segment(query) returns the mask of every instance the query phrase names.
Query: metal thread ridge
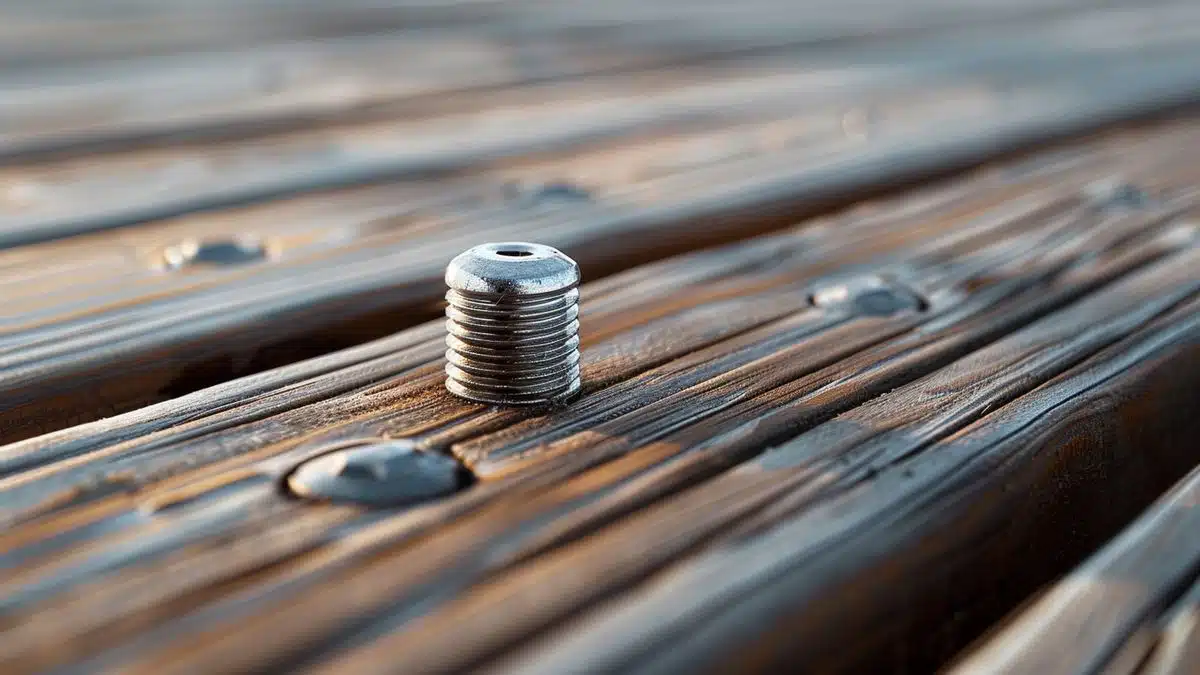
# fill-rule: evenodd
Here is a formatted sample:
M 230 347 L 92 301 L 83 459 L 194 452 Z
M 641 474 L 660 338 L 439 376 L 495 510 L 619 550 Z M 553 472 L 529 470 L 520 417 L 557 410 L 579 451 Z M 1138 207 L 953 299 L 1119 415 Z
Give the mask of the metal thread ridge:
M 479 402 L 504 405 L 564 402 L 580 390 L 578 319 L 578 290 L 574 287 L 539 295 L 508 295 L 476 293 L 452 289 L 447 292 L 447 388 L 456 395 Z

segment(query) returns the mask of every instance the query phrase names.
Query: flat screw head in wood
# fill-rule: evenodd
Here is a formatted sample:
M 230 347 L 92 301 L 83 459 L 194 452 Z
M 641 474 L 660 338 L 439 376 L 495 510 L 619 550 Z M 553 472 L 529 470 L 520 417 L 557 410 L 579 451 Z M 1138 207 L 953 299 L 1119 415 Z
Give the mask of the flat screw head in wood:
M 287 486 L 292 494 L 305 499 L 378 507 L 408 505 L 452 494 L 464 484 L 464 470 L 456 460 L 448 456 L 419 450 L 411 441 L 402 439 L 360 444 L 321 454 L 301 464 L 287 477 Z
M 452 260 L 446 270 L 447 296 L 447 389 L 453 394 L 477 402 L 500 405 L 561 404 L 580 390 L 578 301 L 579 265 L 555 248 L 534 243 L 487 243 L 470 249 Z
M 1134 184 L 1115 177 L 1094 181 L 1083 188 L 1084 195 L 1093 208 L 1100 210 L 1115 211 L 1140 209 L 1151 205 L 1154 200 L 1146 191 Z
M 811 296 L 812 305 L 827 309 L 838 309 L 862 316 L 888 316 L 904 311 L 922 311 L 926 306 L 925 301 L 915 293 L 901 285 L 873 276 L 866 276 L 846 280 L 819 288 Z

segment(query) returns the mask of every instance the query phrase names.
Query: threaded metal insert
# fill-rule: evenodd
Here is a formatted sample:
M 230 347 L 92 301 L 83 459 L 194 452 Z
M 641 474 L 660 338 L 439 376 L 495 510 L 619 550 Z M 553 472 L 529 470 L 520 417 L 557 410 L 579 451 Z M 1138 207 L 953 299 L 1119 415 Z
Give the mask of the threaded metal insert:
M 576 263 L 556 249 L 544 245 L 514 242 L 483 244 L 456 256 L 446 269 L 447 296 L 447 388 L 451 393 L 478 402 L 503 405 L 562 403 L 580 390 L 578 299 L 579 270 Z

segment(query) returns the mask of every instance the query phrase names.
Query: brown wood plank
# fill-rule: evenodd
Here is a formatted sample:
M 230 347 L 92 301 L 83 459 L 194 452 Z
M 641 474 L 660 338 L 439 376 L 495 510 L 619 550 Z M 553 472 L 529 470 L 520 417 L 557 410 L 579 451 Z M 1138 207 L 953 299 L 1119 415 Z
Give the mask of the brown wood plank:
M 442 390 L 440 324 L 421 325 L 383 341 L 1 449 L 0 656 L 6 672 L 62 667 L 150 672 L 350 668 L 450 672 L 481 666 L 567 672 L 582 662 L 596 669 L 803 665 L 820 670 L 884 664 L 935 664 L 1111 533 L 1195 463 L 1183 442 L 1195 429 L 1200 248 L 1192 219 L 1199 205 L 1188 149 L 1194 122 L 1183 119 L 1001 166 L 756 240 L 654 263 L 583 287 L 584 396 L 563 410 L 496 410 L 455 400 Z M 430 451 L 453 453 L 471 467 L 478 482 L 453 497 L 416 508 L 377 511 L 294 500 L 280 493 L 280 479 L 305 458 L 348 440 L 413 437 Z M 810 295 L 843 281 L 874 277 L 921 303 L 812 305 Z M 1142 190 L 1100 190 L 1095 181 L 1119 175 Z M 1012 575 L 975 574 L 981 560 L 1003 561 Z M 849 653 L 830 636 L 876 636 Z M 1023 552 L 1041 542 L 1053 553 L 1035 560 Z M 1129 481 L 1118 496 L 1109 494 L 1115 474 Z
M 1200 663 L 1200 583 L 1193 586 L 1163 617 L 1164 624 L 1159 632 L 1158 641 L 1146 662 L 1137 671 L 1146 675 L 1182 675 L 1195 670 L 1195 664 Z
M 1197 593 L 1186 589 L 1197 585 L 1200 568 L 1200 467 L 1196 468 L 1102 550 L 1049 589 L 1034 604 L 1013 618 L 999 633 L 970 653 L 949 672 L 955 675 L 1022 672 L 1055 673 L 1111 672 L 1116 673 L 1186 671 L 1200 666 L 1195 635 Z M 1149 654 L 1151 662 L 1142 667 Z
M 387 9 L 437 28 L 423 45 L 402 32 L 275 45 L 240 53 L 121 59 L 92 66 L 62 65 L 11 76 L 3 136 L 12 165 L 0 170 L 0 245 L 12 246 L 95 231 L 103 234 L 0 252 L 0 286 L 8 301 L 0 353 L 0 441 L 11 441 L 131 410 L 241 375 L 363 342 L 420 322 L 436 312 L 441 265 L 457 251 L 484 238 L 536 238 L 578 256 L 591 279 L 669 254 L 759 234 L 861 192 L 950 171 L 1022 146 L 1189 101 L 1199 56 L 1187 38 L 1197 12 L 1185 3 L 1145 6 L 1133 35 L 1115 47 L 1102 37 L 1130 34 L 1127 12 L 1112 6 L 1085 11 L 1074 2 L 1038 8 L 984 3 L 960 10 L 938 3 L 901 10 L 875 7 L 867 24 L 843 10 L 813 13 L 817 5 L 761 19 L 769 1 L 733 21 L 720 3 L 699 8 L 693 22 L 669 21 L 680 8 L 595 8 L 580 2 L 549 9 L 542 3 L 470 3 L 445 10 L 402 2 Z M 193 242 L 242 258 L 166 268 L 163 261 Z M 277 67 L 295 75 L 300 98 L 260 85 L 257 71 Z M 540 67 L 504 53 L 539 48 Z M 365 96 L 338 96 L 348 79 Z M 503 27 L 524 26 L 520 40 Z
M 873 445 L 884 445 L 882 452 L 869 445 L 840 445 L 828 437 L 847 428 L 859 429 L 853 418 L 885 405 L 891 410 L 909 410 L 912 401 L 929 401 L 926 386 L 945 391 L 954 371 L 944 370 L 838 418 L 728 474 L 621 523 L 619 527 L 575 543 L 558 531 L 548 539 L 568 544 L 511 571 L 503 563 L 528 557 L 544 543 L 537 535 L 516 551 L 509 543 L 496 578 L 461 595 L 431 616 L 414 619 L 402 630 L 347 659 L 331 658 L 330 668 L 370 669 L 374 664 L 395 663 L 418 670 L 441 671 L 467 667 L 511 640 L 553 625 L 569 611 L 601 599 L 612 600 L 610 594 L 643 577 L 649 571 L 696 546 L 723 529 L 732 528 L 731 541 L 678 572 L 667 569 L 661 588 L 652 586 L 644 607 L 633 601 L 634 609 L 623 608 L 599 626 L 567 631 L 570 653 L 537 658 L 524 667 L 559 673 L 569 663 L 587 663 L 592 672 L 622 672 L 629 664 L 618 660 L 632 651 L 647 660 L 685 658 L 667 670 L 726 662 L 730 668 L 741 659 L 734 637 L 757 646 L 777 633 L 790 636 L 774 647 L 787 662 L 816 670 L 834 669 L 847 658 L 865 660 L 881 658 L 879 652 L 848 655 L 835 645 L 831 655 L 823 655 L 837 635 L 869 635 L 882 627 L 860 626 L 874 616 L 895 616 L 924 610 L 849 602 L 837 596 L 854 583 L 821 586 L 817 580 L 804 579 L 811 593 L 827 593 L 846 608 L 836 620 L 811 608 L 812 598 L 790 598 L 775 580 L 763 590 L 767 600 L 743 595 L 761 568 L 764 582 L 790 563 L 769 554 L 751 554 L 761 545 L 784 555 L 784 551 L 819 547 L 826 567 L 847 567 L 855 560 L 869 568 L 872 559 L 849 548 L 840 552 L 819 527 L 809 535 L 799 524 L 773 536 L 749 534 L 788 517 L 798 506 L 815 502 L 817 514 L 838 513 L 835 495 L 862 485 L 909 453 L 956 430 L 964 411 L 956 407 L 918 421 L 895 420 L 899 428 L 871 438 Z M 710 455 L 702 459 L 708 464 L 721 464 L 720 451 L 735 452 L 746 435 L 761 444 L 770 436 L 752 438 L 762 421 L 742 416 L 725 428 L 690 429 L 651 442 L 626 429 L 610 432 L 603 425 L 591 433 L 626 441 L 632 452 L 678 453 L 679 446 Z M 1053 344 L 1073 322 L 1057 314 L 954 364 L 979 384 L 1006 364 L 994 362 L 997 353 L 1028 359 L 1029 353 L 1006 354 L 1028 334 L 1050 324 L 1051 332 L 1037 337 Z M 633 482 L 655 493 L 665 484 L 682 487 L 695 478 L 697 456 L 660 469 L 656 482 L 645 476 Z M 804 611 L 800 625 L 819 634 L 800 640 L 793 624 L 776 625 L 777 615 L 755 615 L 765 610 L 758 603 Z M 942 398 L 970 410 L 1003 405 L 1002 387 L 979 390 L 977 403 L 964 396 Z M 919 492 L 893 489 L 870 493 L 888 509 L 909 508 Z M 1082 322 L 1094 318 L 1096 303 L 1086 303 L 1073 310 Z M 577 466 L 585 462 L 583 448 L 576 448 L 567 461 Z M 665 635 L 675 637 L 671 642 L 648 649 L 646 642 Z M 608 502 L 609 509 L 629 508 L 615 495 Z M 939 435 L 923 440 L 920 429 L 931 426 Z M 638 491 L 632 486 L 616 492 L 636 500 Z M 712 633 L 694 630 L 710 621 L 719 625 Z M 767 669 L 771 661 L 752 659 L 753 669 Z M 428 546 L 412 552 L 415 559 L 429 558 Z M 705 605 L 711 597 L 720 607 L 715 617 Z M 680 623 L 679 629 L 662 619 L 664 611 Z M 1023 380 L 1026 387 L 1036 386 L 1040 380 L 1034 375 Z M 897 556 L 888 556 L 878 564 L 897 565 Z M 733 598 L 750 605 L 743 614 Z M 848 516 L 846 527 L 866 514 Z M 945 585 L 944 577 L 935 574 L 933 583 Z M 806 401 L 791 399 L 792 405 L 800 409 Z M 1069 367 L 1070 359 L 1056 361 L 1060 367 Z M 520 529 L 511 519 L 506 525 L 519 533 Z M 583 519 L 572 513 L 567 518 L 576 522 Z M 786 460 L 792 454 L 807 461 Z M 613 445 L 600 440 L 598 448 Z M 986 473 L 977 480 L 993 480 Z M 695 446 L 680 441 L 690 437 Z M 398 572 L 394 562 L 388 569 Z
M 791 141 L 786 128 L 812 126 L 809 142 L 831 142 L 841 135 L 842 108 L 855 105 L 901 108 L 914 105 L 915 96 L 905 88 L 923 83 L 947 99 L 944 115 L 967 109 L 983 114 L 1001 98 L 985 85 L 950 73 L 913 74 L 906 79 L 859 67 L 858 73 L 835 73 L 827 66 L 817 73 L 776 57 L 757 61 L 585 78 L 552 84 L 507 88 L 474 96 L 440 97 L 433 103 L 401 109 L 383 122 L 352 125 L 331 124 L 318 130 L 257 138 L 253 144 L 227 143 L 138 152 L 126 146 L 114 154 L 11 168 L 0 175 L 14 186 L 10 207 L 0 220 L 1 244 L 12 246 L 192 213 L 355 184 L 485 173 L 499 164 L 534 164 L 578 154 L 581 162 L 598 153 L 628 154 L 634 144 L 659 140 L 701 147 L 704 136 L 742 136 L 743 154 L 762 154 L 755 124 L 785 127 L 780 136 Z M 659 159 L 668 163 L 674 153 L 668 146 Z M 642 168 L 635 165 L 624 170 L 627 176 Z M 203 222 L 191 224 L 203 235 Z M 607 187 L 602 175 L 596 189 Z
M 946 229 L 972 214 L 991 211 L 994 215 L 975 226 L 984 230 L 1003 226 L 1008 220 L 1037 215 L 1043 211 L 1070 207 L 1074 191 L 1099 177 L 1120 170 L 1152 191 L 1172 192 L 1188 182 L 1166 181 L 1150 170 L 1161 157 L 1158 151 L 1180 146 L 1180 141 L 1169 134 L 1165 143 L 1147 142 L 1144 154 L 1131 155 L 1125 145 L 1117 144 L 1120 151 L 1111 154 L 1104 150 L 1108 143 L 1095 143 L 1095 158 L 1068 154 L 1061 165 L 1033 162 L 1012 174 L 994 174 L 903 203 L 899 215 L 906 228 L 920 227 L 919 217 L 933 218 L 937 229 L 917 230 L 922 238 L 946 234 Z M 789 250 L 788 259 L 795 257 L 801 273 L 815 274 L 837 268 L 838 255 L 858 264 L 911 240 L 907 229 L 896 230 L 894 221 L 879 217 L 866 219 L 857 231 L 825 225 L 807 233 L 805 228 L 745 249 L 746 261 L 730 257 L 724 252 L 700 257 L 706 263 L 697 267 L 691 258 L 670 267 L 671 277 L 648 271 L 632 276 L 644 290 L 635 295 L 605 293 L 610 309 L 595 321 L 598 328 L 606 332 L 619 329 L 622 324 L 610 326 L 603 322 L 629 312 L 637 302 L 642 309 L 633 317 L 642 322 L 657 316 L 649 300 L 667 292 L 667 309 L 677 311 L 706 298 L 702 295 L 681 306 L 667 280 L 676 275 L 690 289 L 726 274 L 723 270 L 765 264 Z M 440 327 L 433 325 L 418 331 L 431 346 L 430 354 L 440 357 Z M 1025 190 L 1034 191 L 1032 196 L 1012 207 L 1001 202 Z M 599 286 L 605 289 L 621 288 L 631 277 L 621 276 Z M 363 360 L 387 353 L 381 347 L 351 354 L 364 354 Z M 417 342 L 401 336 L 380 345 L 411 345 Z M 179 419 L 173 414 L 164 414 L 162 419 L 169 424 Z M 350 356 L 340 363 L 354 364 L 359 356 Z M 32 445 L 52 445 L 46 439 Z M 1151 163 L 1138 170 L 1139 161 Z M 236 400 L 237 393 L 230 393 L 229 401 Z M 254 390 L 245 390 L 242 395 L 251 396 Z M 300 374 L 315 370 L 301 368 Z M 149 429 L 139 428 L 137 432 L 146 433 Z
M 557 20 L 551 8 L 541 7 L 541 19 L 516 3 L 493 3 L 499 17 L 481 7 L 452 9 L 448 14 L 477 13 L 475 22 L 460 21 L 449 27 L 410 25 L 404 30 L 388 34 L 248 47 L 239 51 L 181 55 L 14 72 L 7 85 L 0 76 L 0 87 L 10 100 L 3 146 L 7 155 L 23 156 L 97 146 L 97 142 L 178 135 L 192 137 L 236 134 L 241 127 L 265 128 L 311 124 L 392 102 L 468 90 L 564 78 L 599 71 L 683 62 L 716 54 L 831 40 L 863 32 L 845 24 L 844 12 L 835 14 L 832 27 L 809 14 L 781 11 L 781 3 L 770 0 L 757 9 L 774 12 L 774 21 L 764 22 L 761 14 L 742 8 L 734 15 L 751 18 L 712 23 L 697 15 L 689 24 L 629 13 L 618 23 L 573 15 L 570 8 Z M 720 35 L 736 31 L 736 24 L 769 31 L 774 37 L 735 47 Z M 691 49 L 670 47 L 681 27 L 685 37 L 690 33 Z M 866 34 L 889 34 L 888 24 L 872 20 Z M 630 38 L 639 30 L 653 33 L 653 40 Z M 1045 13 L 1026 11 L 1017 18 L 1041 18 Z M 236 20 L 228 11 L 217 14 L 222 21 Z M 382 22 L 378 31 L 397 25 L 394 20 Z M 905 24 L 893 22 L 892 33 Z
M 1046 555 L 1096 542 L 1096 534 L 1082 536 L 1087 543 L 1063 539 L 1081 536 L 1074 528 L 1120 509 L 1111 506 L 1113 483 L 1077 478 L 1095 470 L 1099 453 L 1113 452 L 1113 470 L 1154 471 L 1165 456 L 1137 460 L 1147 445 L 1136 429 L 1120 425 L 1128 410 L 1103 405 L 1108 396 L 1139 406 L 1133 399 L 1151 395 L 1142 384 L 1123 390 L 1103 387 L 1073 405 L 1055 408 L 1056 426 L 1016 421 L 1027 432 L 964 446 L 956 453 L 950 440 L 934 445 L 928 456 L 861 477 L 858 488 L 842 499 L 820 500 L 772 529 L 737 537 L 601 610 L 593 620 L 563 628 L 561 637 L 517 662 L 524 672 L 553 672 L 565 663 L 588 663 L 599 671 L 660 671 L 683 667 L 767 671 L 784 666 L 853 673 L 865 668 L 927 668 L 938 643 L 954 645 L 954 631 L 969 631 L 973 613 L 1007 594 L 1029 590 L 1028 579 L 1014 580 L 1018 574 L 1045 578 Z M 1026 399 L 1010 410 L 1019 416 L 1042 410 Z M 1160 398 L 1142 399 L 1164 404 L 1180 392 L 1176 382 Z M 824 481 L 818 472 L 800 491 L 819 490 Z M 1063 518 L 1061 529 L 1039 524 L 1037 518 Z M 846 650 L 840 641 L 847 635 L 856 635 L 856 650 Z M 1169 441 L 1184 441 L 1194 429 L 1168 435 Z M 1122 377 L 1127 380 L 1148 375 L 1143 369 Z M 1171 457 L 1176 468 L 1192 457 Z M 1064 474 L 1078 482 L 1063 487 Z M 985 435 L 986 420 L 975 426 Z M 1188 426 L 1178 419 L 1163 424 Z M 1159 373 L 1157 383 L 1172 376 Z
M 874 0 L 856 3 L 856 12 L 844 2 L 809 0 L 803 3 L 766 0 L 743 5 L 737 10 L 721 4 L 691 1 L 653 4 L 566 2 L 470 0 L 423 2 L 365 0 L 339 3 L 335 8 L 321 2 L 181 3 L 105 0 L 101 2 L 54 2 L 6 2 L 0 17 L 0 57 L 12 65 L 29 66 L 147 57 L 161 59 L 166 54 L 212 51 L 311 37 L 325 38 L 406 29 L 408 38 L 418 39 L 431 33 L 505 36 L 511 41 L 563 33 L 590 34 L 600 42 L 630 48 L 654 46 L 659 51 L 696 49 L 697 43 L 755 46 L 770 38 L 780 43 L 795 39 L 822 40 L 916 28 L 1001 20 L 1014 17 L 1089 9 L 1094 3 L 1075 0 L 1004 2 L 989 0 L 973 3 L 924 1 L 901 8 Z
M 147 261 L 135 253 L 131 280 L 119 279 L 131 263 L 98 264 L 100 277 L 115 273 L 115 287 L 95 283 L 98 298 L 79 297 L 73 288 L 62 295 L 62 308 L 31 324 L 21 320 L 4 340 L 0 386 L 2 438 L 10 441 L 124 411 L 291 358 L 286 343 L 297 338 L 326 349 L 362 341 L 429 316 L 440 293 L 441 268 L 447 258 L 480 238 L 531 238 L 555 245 L 577 256 L 591 278 L 679 250 L 747 236 L 791 222 L 797 215 L 866 189 L 961 167 L 1008 150 L 1185 100 L 1178 92 L 1181 62 L 1144 67 L 1136 64 L 1061 81 L 1052 77 L 1013 99 L 984 124 L 974 103 L 949 110 L 945 118 L 927 114 L 905 117 L 905 103 L 897 105 L 894 123 L 886 113 L 867 144 L 842 136 L 817 152 L 807 141 L 780 149 L 762 148 L 744 159 L 719 155 L 716 163 L 685 164 L 666 176 L 652 172 L 590 201 L 541 210 L 518 201 L 494 206 L 464 197 L 465 201 L 388 210 L 386 191 L 368 192 L 355 215 L 333 227 L 350 234 L 350 245 L 307 249 L 301 234 L 295 261 L 206 271 L 181 279 L 136 269 Z M 295 206 L 301 219 L 339 211 L 346 204 L 318 196 Z M 264 221 L 285 219 L 291 206 L 272 203 L 235 217 Z M 21 268 L 41 262 L 33 250 L 15 250 L 13 282 L 21 285 Z M 121 284 L 144 278 L 147 294 L 128 293 Z M 363 220 L 389 223 L 383 233 L 361 229 Z M 393 230 L 389 216 L 411 225 Z M 226 220 L 231 212 L 196 218 Z M 175 234 L 192 226 L 168 224 Z M 248 221 L 237 220 L 222 227 L 240 227 Z

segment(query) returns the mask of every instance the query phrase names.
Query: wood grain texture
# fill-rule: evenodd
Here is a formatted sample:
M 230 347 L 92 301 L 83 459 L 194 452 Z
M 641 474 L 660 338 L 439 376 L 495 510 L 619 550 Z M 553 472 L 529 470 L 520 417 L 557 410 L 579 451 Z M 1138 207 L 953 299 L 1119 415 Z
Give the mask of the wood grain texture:
M 933 26 L 1002 20 L 1038 12 L 1049 14 L 1087 9 L 1098 3 L 1073 0 L 998 3 L 991 0 L 973 3 L 924 1 L 903 9 L 873 0 L 851 5 L 826 0 L 783 3 L 771 0 L 744 4 L 741 13 L 715 2 L 661 2 L 649 7 L 636 3 L 609 3 L 601 7 L 585 2 L 497 1 L 411 2 L 342 2 L 335 8 L 319 2 L 210 3 L 84 2 L 6 2 L 0 27 L 0 56 L 15 66 L 57 66 L 109 60 L 161 59 L 165 55 L 235 49 L 301 39 L 371 34 L 391 30 L 407 30 L 410 40 L 430 33 L 506 37 L 511 41 L 557 35 L 578 40 L 591 34 L 599 43 L 618 43 L 621 47 L 654 46 L 661 52 L 680 51 L 697 43 L 760 46 L 766 38 L 819 40 Z
M 558 673 L 574 664 L 587 664 L 589 672 L 678 672 L 679 667 L 720 671 L 733 668 L 770 672 L 784 666 L 832 672 L 860 672 L 864 669 L 926 668 L 939 643 L 954 644 L 953 626 L 1003 596 L 1046 574 L 1046 560 L 1096 537 L 1075 528 L 1117 511 L 1109 484 L 1095 473 L 1160 471 L 1166 459 L 1178 470 L 1194 459 L 1188 452 L 1144 457 L 1145 437 L 1131 438 L 1146 427 L 1121 427 L 1124 411 L 1112 401 L 1138 406 L 1146 400 L 1145 379 L 1127 391 L 1095 386 L 1094 376 L 1136 379 L 1146 372 L 1127 373 L 1143 345 L 1128 341 L 1105 353 L 1078 377 L 1066 376 L 1031 394 L 915 453 L 900 443 L 892 457 L 872 453 L 858 462 L 852 454 L 824 469 L 821 454 L 800 465 L 786 463 L 781 467 L 797 484 L 787 496 L 808 493 L 781 509 L 768 508 L 729 539 L 601 608 L 596 615 L 557 631 L 558 637 L 500 669 Z M 778 473 L 775 451 L 766 453 L 744 471 Z M 810 438 L 847 429 L 835 421 L 806 434 Z M 1194 326 L 1185 336 L 1169 330 L 1162 338 L 1195 344 Z M 846 651 L 840 640 L 855 635 L 858 648 Z M 782 448 L 788 454 L 804 447 L 803 437 Z M 1134 481 L 1127 480 L 1121 500 L 1132 499 Z M 1178 395 L 1181 385 L 1168 383 L 1164 395 Z M 375 647 L 376 658 L 400 641 Z M 1061 396 L 1079 396 L 1071 405 L 1063 405 Z M 739 473 L 712 482 L 713 490 Z M 1061 518 L 1062 529 L 1047 525 Z M 1049 412 L 1037 404 L 1054 402 Z
M 957 674 L 1026 672 L 1053 673 L 1109 672 L 1114 673 L 1163 672 L 1200 665 L 1195 659 L 1195 592 L 1186 590 L 1196 584 L 1200 563 L 1200 467 L 1161 498 L 1107 546 L 1048 590 L 1030 607 L 1012 619 L 1004 629 L 967 656 L 949 672 Z M 1152 653 L 1151 663 L 1142 665 Z
M 844 149 L 817 160 L 807 145 L 782 153 L 724 162 L 647 181 L 650 193 L 531 211 L 520 204 L 443 206 L 396 211 L 372 208 L 369 222 L 402 224 L 371 237 L 372 230 L 351 234 L 353 245 L 306 252 L 301 238 L 296 257 L 257 267 L 176 276 L 135 270 L 155 293 L 130 295 L 123 279 L 106 296 L 72 301 L 75 290 L 66 290 L 62 315 L 11 332 L 3 347 L 3 439 L 14 440 L 190 391 L 211 381 L 287 360 L 297 338 L 308 344 L 340 346 L 407 324 L 404 316 L 427 317 L 439 293 L 442 262 L 479 239 L 529 238 L 556 245 L 577 257 L 590 277 L 679 250 L 681 240 L 694 247 L 777 227 L 805 210 L 872 185 L 903 180 L 976 161 L 1000 150 L 1092 123 L 1100 108 L 1061 108 L 1057 103 L 1037 102 L 987 127 L 974 114 L 919 137 L 902 133 L 863 145 L 841 140 Z M 1146 98 L 1124 99 L 1125 92 L 1104 91 L 1106 119 L 1115 119 L 1151 103 Z M 283 218 L 288 212 L 273 204 L 256 213 L 255 218 Z M 1076 85 L 1085 89 L 1097 83 L 1081 79 Z M 1167 85 L 1139 80 L 1138 87 Z M 363 227 L 349 221 L 339 229 Z M 1174 88 L 1161 92 L 1175 99 Z M 478 224 L 490 222 L 485 235 Z
M 167 20 L 185 8 L 199 37 L 210 19 L 246 18 L 247 40 L 278 17 L 277 40 L 230 52 L 220 43 L 99 59 L 85 66 L 69 57 L 0 75 L 6 103 L 0 115 L 0 289 L 7 299 L 0 338 L 0 441 L 9 442 L 126 412 L 245 375 L 366 342 L 426 320 L 438 312 L 442 266 L 454 253 L 485 239 L 528 238 L 558 246 L 579 259 L 591 280 L 670 255 L 775 231 L 839 203 L 968 167 L 1013 151 L 1191 102 L 1197 88 L 1196 10 L 1189 2 L 1142 3 L 1134 20 L 1126 4 L 1038 3 L 861 3 L 859 14 L 823 1 L 797 5 L 764 0 L 737 9 L 716 3 L 605 7 L 579 2 L 353 3 L 342 20 L 312 3 L 200 9 L 172 5 L 111 13 L 115 32 Z M 172 266 L 165 262 L 190 244 L 228 251 L 247 245 L 252 255 Z M 104 17 L 80 11 L 80 25 L 54 24 L 36 2 L 1 11 L 68 34 Z M 380 17 L 373 32 L 354 22 Z
M 1183 675 L 1195 669 L 1195 664 L 1200 663 L 1200 584 L 1195 584 L 1162 616 L 1162 621 L 1153 650 L 1137 672 L 1147 675 Z
M 302 133 L 271 119 L 271 110 L 299 116 L 304 103 L 268 91 L 268 110 L 249 109 L 244 113 L 254 145 L 219 143 L 201 133 L 205 125 L 236 126 L 226 114 L 197 105 L 197 111 L 174 123 L 180 132 L 166 137 L 173 147 L 138 152 L 129 137 L 100 153 L 88 143 L 119 132 L 67 125 L 57 142 L 72 159 L 10 169 L 4 181 L 11 182 L 3 244 L 11 245 L 316 189 L 467 168 L 499 158 L 540 153 L 624 135 L 750 117 L 796 115 L 796 107 L 822 108 L 839 122 L 845 106 L 876 106 L 871 97 L 922 87 L 964 86 L 984 92 L 997 82 L 1037 90 L 1067 86 L 1076 77 L 1103 72 L 1112 65 L 1184 68 L 1197 57 L 1186 38 L 1199 16 L 1192 7 L 1169 5 L 1146 9 L 1133 36 L 1114 46 L 1103 37 L 1129 34 L 1128 12 L 1109 10 L 1047 19 L 1034 15 L 1010 32 L 975 25 L 881 43 L 857 41 L 818 49 L 782 49 L 762 54 L 597 72 L 572 72 L 567 58 L 553 59 L 564 72 L 551 82 L 516 80 L 458 91 L 432 90 L 399 97 L 393 105 L 369 104 L 364 121 L 339 116 L 324 103 Z M 94 115 L 107 106 L 49 96 L 35 77 L 15 89 L 45 98 L 44 108 L 14 101 L 14 111 L 27 111 L 31 124 L 52 125 L 61 114 Z M 446 74 L 418 60 L 373 52 L 371 43 L 354 45 L 367 55 L 351 60 L 350 70 L 361 78 L 366 65 L 397 60 L 419 72 L 412 77 L 446 86 Z M 195 98 L 198 87 L 173 74 L 151 75 L 135 71 L 134 82 L 166 82 Z M 188 109 L 155 93 L 145 116 L 161 125 L 171 120 L 163 110 Z M 420 53 L 455 60 L 469 57 L 469 49 L 418 46 Z M 182 60 L 184 66 L 241 80 L 236 69 L 218 64 L 198 69 L 194 58 Z M 952 92 L 929 92 L 912 98 L 943 98 L 944 115 L 962 107 Z M 480 78 L 482 65 L 507 62 L 485 52 L 462 70 Z M 125 108 L 138 108 L 138 96 L 118 88 L 105 94 Z M 379 37 L 375 49 L 415 49 L 409 41 Z M 310 78 L 334 88 L 347 86 L 336 76 L 317 71 Z M 112 81 L 110 75 L 91 73 L 80 75 L 88 83 Z M 362 88 L 380 97 L 390 88 L 374 81 Z M 296 87 L 320 99 L 321 88 L 303 81 Z M 21 146 L 20 120 L 10 122 L 12 141 Z M 915 115 L 927 115 L 938 108 L 927 103 Z M 874 122 L 894 116 L 886 111 L 875 111 Z M 255 53 L 258 60 L 280 60 L 267 53 Z M 31 134 L 56 138 L 52 128 Z M 337 54 L 336 45 L 317 44 Z M 1191 90 L 1179 82 L 1175 93 Z
M 1072 566 L 1193 466 L 1200 325 L 1196 176 L 1190 152 L 1195 123 L 1186 117 L 991 166 L 938 185 L 860 206 L 760 238 L 650 263 L 583 286 L 582 295 L 584 395 L 563 410 L 501 410 L 458 401 L 442 389 L 442 326 L 426 323 L 374 343 L 229 383 L 169 402 L 0 448 L 0 668 L 9 673 L 59 669 L 94 672 L 277 672 L 284 670 L 455 672 L 478 668 L 551 672 L 803 667 L 821 672 L 907 666 L 921 671 L 944 661 L 1043 583 Z M 430 452 L 450 452 L 471 468 L 478 482 L 451 498 L 408 509 L 370 510 L 291 499 L 279 483 L 298 463 L 339 442 L 412 437 Z M 833 285 L 867 279 L 920 303 L 814 305 L 810 297 Z M 1116 176 L 1137 190 L 1096 183 Z M 854 650 L 843 649 L 845 635 L 862 636 Z
M 378 116 L 383 105 L 469 91 L 570 78 L 590 73 L 668 65 L 805 47 L 821 52 L 841 41 L 890 41 L 965 28 L 984 38 L 980 25 L 1019 27 L 1060 20 L 1069 27 L 1050 32 L 1062 41 L 1078 41 L 1070 25 L 1083 21 L 1098 35 L 1115 29 L 1119 11 L 1111 7 L 1086 8 L 1068 1 L 1014 7 L 994 2 L 957 12 L 945 3 L 925 2 L 923 7 L 894 8 L 885 3 L 865 3 L 871 14 L 857 16 L 843 8 L 796 7 L 794 3 L 766 0 L 735 9 L 709 3 L 597 12 L 586 3 L 499 2 L 423 10 L 369 3 L 376 6 L 339 7 L 339 18 L 353 24 L 355 11 L 383 16 L 370 30 L 349 30 L 349 36 L 318 35 L 313 39 L 263 43 L 254 39 L 255 24 L 286 35 L 289 8 L 284 7 L 258 14 L 249 6 L 241 12 L 247 21 L 225 35 L 241 48 L 212 51 L 183 49 L 182 53 L 25 67 L 0 77 L 7 104 L 0 152 L 6 159 L 65 154 L 167 138 L 173 140 L 231 138 L 258 131 L 309 126 L 351 116 Z M 160 42 L 171 32 L 237 22 L 239 12 L 231 8 L 176 8 L 156 17 L 152 7 L 126 16 L 134 23 L 162 24 L 168 34 L 147 37 Z M 21 15 L 9 8 L 0 35 L 0 55 L 9 29 L 25 40 L 36 35 L 37 26 L 21 26 Z M 1149 12 L 1189 16 L 1187 4 L 1164 2 L 1144 9 Z M 106 3 L 91 13 L 98 18 L 122 19 L 121 14 Z M 1152 17 L 1136 39 L 1155 38 Z M 82 27 L 60 19 L 56 26 L 72 33 Z M 126 47 L 140 39 L 129 36 L 123 41 Z M 85 46 L 103 33 L 76 44 Z

